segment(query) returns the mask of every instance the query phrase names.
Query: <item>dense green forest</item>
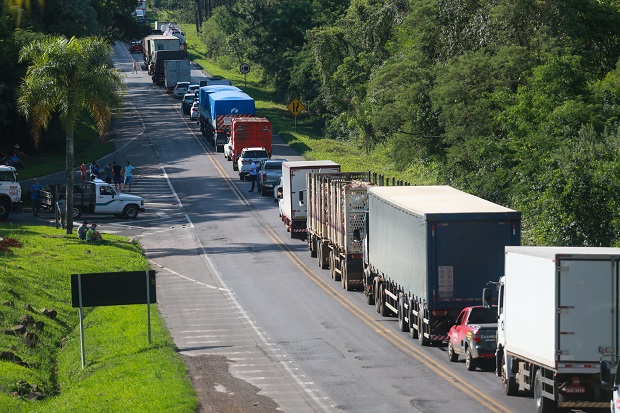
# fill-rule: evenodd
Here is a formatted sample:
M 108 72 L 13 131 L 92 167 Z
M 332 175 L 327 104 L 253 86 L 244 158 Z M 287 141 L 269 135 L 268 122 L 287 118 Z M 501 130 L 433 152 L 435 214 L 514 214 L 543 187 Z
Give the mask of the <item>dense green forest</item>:
M 524 213 L 524 243 L 542 245 L 620 246 L 620 164 L 618 157 L 620 146 L 620 5 L 618 0 L 259 0 L 197 0 L 193 2 L 151 0 L 148 7 L 169 10 L 182 22 L 194 24 L 207 50 L 208 57 L 224 67 L 236 67 L 242 60 L 261 70 L 264 84 L 273 87 L 282 103 L 299 97 L 323 126 L 322 133 L 328 138 L 345 141 L 371 152 L 378 147 L 389 147 L 391 167 L 397 172 L 421 167 L 434 183 L 451 185 Z M 23 130 L 25 122 L 13 114 L 14 87 L 24 70 L 13 59 L 23 42 L 38 31 L 80 35 L 91 30 L 112 40 L 127 38 L 113 18 L 115 7 L 130 9 L 132 2 L 120 0 L 87 2 L 46 0 L 44 6 L 35 3 L 19 29 L 15 29 L 15 15 L 4 9 L 0 47 L 7 59 L 0 60 L 0 127 L 4 130 Z M 55 13 L 60 21 L 42 19 L 41 7 L 72 6 L 83 20 L 59 17 L 72 13 Z M 94 16 L 98 23 L 90 27 L 88 15 Z M 80 8 L 85 4 L 94 10 L 87 13 Z

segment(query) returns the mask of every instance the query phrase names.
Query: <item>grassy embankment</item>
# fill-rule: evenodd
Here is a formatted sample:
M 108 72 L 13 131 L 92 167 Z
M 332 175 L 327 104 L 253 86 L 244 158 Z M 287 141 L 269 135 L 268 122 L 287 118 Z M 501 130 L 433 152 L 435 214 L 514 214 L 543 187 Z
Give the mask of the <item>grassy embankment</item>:
M 134 271 L 149 269 L 149 265 L 138 245 L 118 236 L 106 235 L 106 245 L 87 244 L 54 228 L 35 226 L 19 226 L 3 223 L 0 227 L 0 237 L 8 237 L 19 242 L 22 246 L 12 246 L 8 252 L 0 246 L 0 320 L 2 331 L 0 336 L 0 367 L 0 412 L 22 413 L 107 412 L 194 413 L 197 402 L 184 368 L 155 305 L 151 306 L 152 344 L 148 344 L 146 305 L 98 307 L 85 309 L 85 339 L 86 369 L 81 368 L 78 309 L 71 307 L 70 274 L 75 273 Z M 7 334 L 17 325 L 23 324 L 23 317 L 28 314 L 37 322 L 44 322 L 42 329 L 29 324 L 26 334 Z M 55 318 L 43 314 L 42 309 L 57 311 Z M 33 401 L 38 392 L 45 396 L 45 400 Z

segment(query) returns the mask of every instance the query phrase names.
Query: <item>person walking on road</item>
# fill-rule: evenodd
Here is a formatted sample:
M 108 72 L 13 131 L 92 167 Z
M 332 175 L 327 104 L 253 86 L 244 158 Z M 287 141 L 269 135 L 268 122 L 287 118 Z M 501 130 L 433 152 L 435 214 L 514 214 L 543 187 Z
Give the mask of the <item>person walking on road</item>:
M 250 164 L 249 179 L 251 183 L 251 189 L 247 192 L 254 192 L 255 185 L 256 181 L 257 173 L 256 165 L 254 161 L 250 159 Z
M 39 216 L 39 211 L 41 204 L 40 197 L 40 193 L 43 189 L 42 185 L 38 183 L 38 179 L 35 178 L 33 183 L 30 188 L 31 196 L 31 201 L 32 211 L 34 216 Z
M 126 161 L 125 172 L 125 178 L 124 182 L 123 191 L 124 192 L 127 185 L 129 185 L 129 191 L 127 192 L 131 192 L 133 177 L 133 172 L 135 169 L 135 167 L 131 165 L 130 161 Z
M 137 69 L 137 64 L 136 60 L 133 60 L 132 63 L 132 74 L 136 74 L 138 73 Z

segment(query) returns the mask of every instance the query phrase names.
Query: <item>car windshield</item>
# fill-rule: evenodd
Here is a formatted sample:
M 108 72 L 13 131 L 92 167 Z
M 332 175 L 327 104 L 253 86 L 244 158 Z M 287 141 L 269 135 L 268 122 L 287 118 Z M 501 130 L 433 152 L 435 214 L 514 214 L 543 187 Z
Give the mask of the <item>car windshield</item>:
M 187 102 L 193 102 L 194 98 L 194 95 L 192 94 L 188 95 L 186 95 L 184 96 L 184 100 Z
M 267 158 L 268 156 L 265 150 L 252 150 L 250 151 L 245 151 L 243 154 L 243 158 Z
M 189 83 L 187 82 L 180 82 L 178 83 L 177 84 L 177 89 L 181 89 L 185 88 L 186 89 L 188 87 Z
M 468 321 L 469 324 L 486 324 L 497 323 L 497 308 L 473 308 L 469 316 Z
M 280 162 L 267 162 L 269 163 L 265 163 L 264 168 L 266 170 L 281 170 L 282 168 L 282 163 Z
M 12 172 L 6 171 L 7 172 L 4 171 L 0 172 L 0 181 L 3 181 L 14 182 L 14 176 Z

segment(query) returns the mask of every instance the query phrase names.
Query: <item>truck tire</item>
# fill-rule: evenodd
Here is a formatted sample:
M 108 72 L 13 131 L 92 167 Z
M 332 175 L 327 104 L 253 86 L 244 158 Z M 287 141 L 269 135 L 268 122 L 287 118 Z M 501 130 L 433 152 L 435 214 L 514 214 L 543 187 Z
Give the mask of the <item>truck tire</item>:
M 128 205 L 124 208 L 123 212 L 123 216 L 132 219 L 136 219 L 139 214 L 139 208 L 135 205 Z
M 472 355 L 469 346 L 466 350 L 466 355 L 465 353 L 466 358 L 465 362 L 467 370 L 472 371 L 476 370 L 477 366 L 477 361 Z
M 410 330 L 409 331 L 411 338 L 415 340 L 418 339 L 418 331 L 416 327 L 415 329 L 415 325 L 413 319 L 413 309 L 415 304 L 413 300 L 411 298 L 409 301 L 409 326 Z
M 457 353 L 454 350 L 453 346 L 451 342 L 449 342 L 448 345 L 448 349 L 447 351 L 449 359 L 452 362 L 457 362 L 459 357 Z
M 538 368 L 536 372 L 534 382 L 534 398 L 536 405 L 536 413 L 548 413 L 556 411 L 557 404 L 553 401 L 543 396 L 542 391 L 543 386 L 542 379 L 542 369 Z
M 427 346 L 430 344 L 430 340 L 424 336 L 424 328 L 423 330 L 424 324 L 422 310 L 420 310 L 418 318 L 418 340 L 420 345 L 423 346 Z
M 375 308 L 378 314 L 379 312 L 380 314 L 380 309 L 382 298 L 380 294 L 382 293 L 381 286 L 383 285 L 377 281 L 375 281 L 373 290 L 375 299 L 374 300 L 375 304 Z
M 4 220 L 8 218 L 10 214 L 11 210 L 11 206 L 9 202 L 5 200 L 1 200 L 3 201 L 0 201 L 0 220 Z
M 334 257 L 333 250 L 330 250 L 329 259 L 329 268 L 330 278 L 333 280 L 335 280 L 336 273 L 335 268 L 335 261 Z
M 308 238 L 308 243 L 310 254 L 310 255 L 312 258 L 316 258 L 317 256 L 316 244 L 316 240 L 314 236 L 312 236 Z
M 509 396 L 515 396 L 518 391 L 518 386 L 514 378 L 511 378 L 506 366 L 505 359 L 502 354 L 501 374 L 502 384 L 504 393 Z
M 365 268 L 364 271 L 364 278 L 365 282 L 364 289 L 364 293 L 366 297 L 366 301 L 368 305 L 374 305 L 375 301 L 374 300 L 374 289 L 373 287 L 372 292 L 369 292 L 367 286 L 369 286 L 372 282 L 371 272 L 370 272 L 369 268 Z
M 351 291 L 353 290 L 352 285 L 353 284 L 349 282 L 348 277 L 348 271 L 347 267 L 346 260 L 342 260 L 341 265 L 341 273 L 342 287 L 347 291 Z
M 399 297 L 398 306 L 398 311 L 399 327 L 400 331 L 404 332 L 408 332 L 409 331 L 409 327 L 408 323 L 405 319 L 405 305 L 406 297 L 402 295 Z
M 238 166 L 236 162 L 233 162 L 232 167 L 233 165 L 233 171 L 237 171 L 238 170 Z
M 382 298 L 380 306 L 380 312 L 379 310 L 380 315 L 384 317 L 388 317 L 391 316 L 391 312 L 385 303 L 385 300 L 383 300 L 384 294 L 385 286 L 383 283 L 380 288 L 380 294 Z

